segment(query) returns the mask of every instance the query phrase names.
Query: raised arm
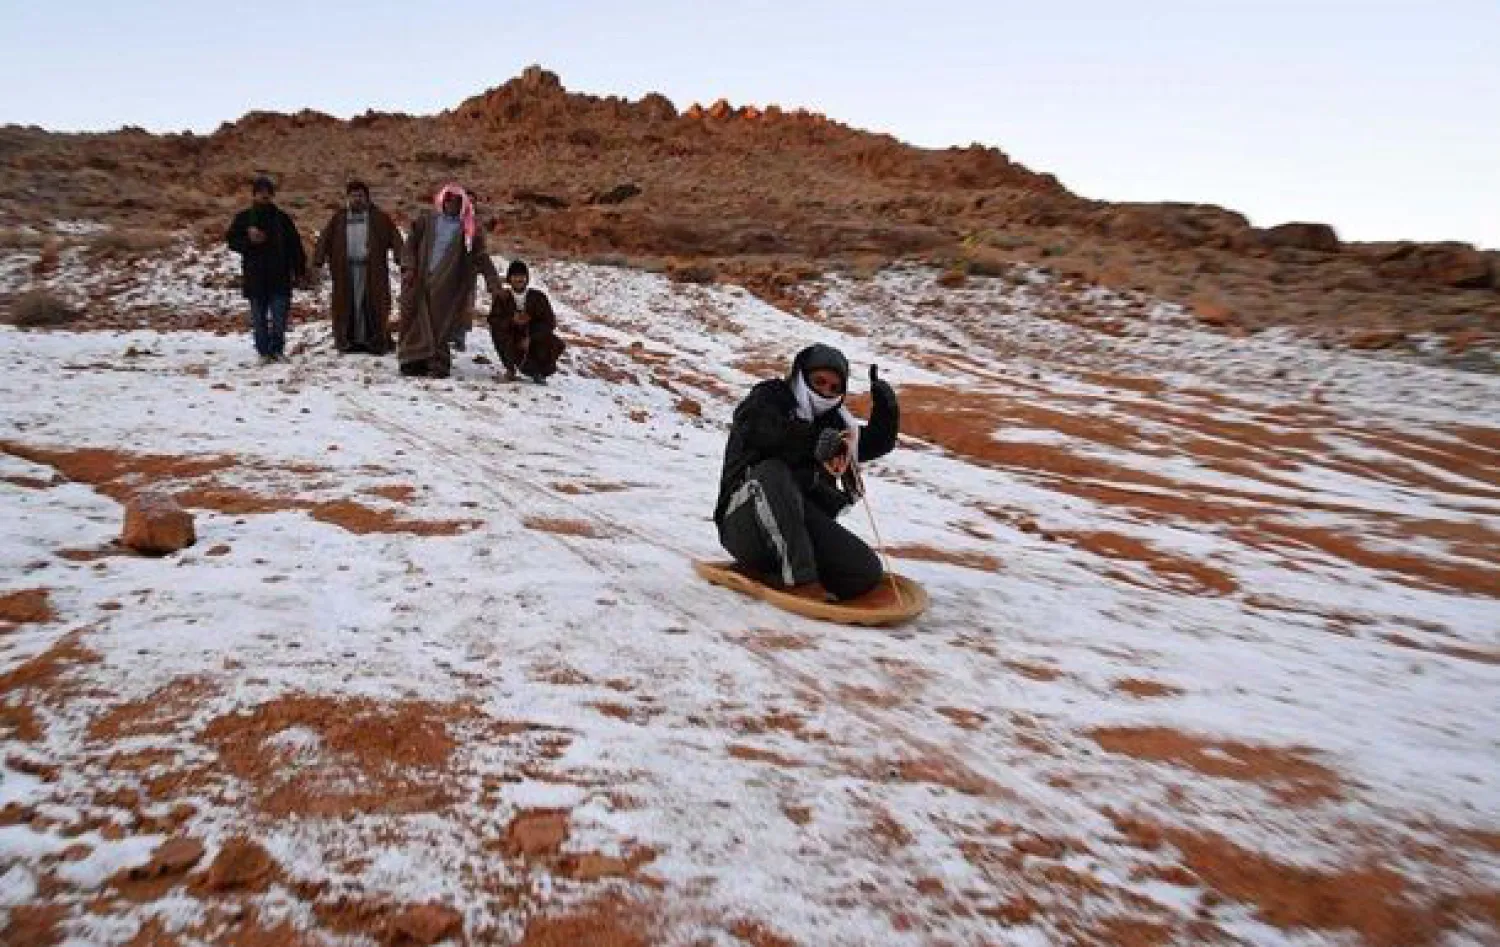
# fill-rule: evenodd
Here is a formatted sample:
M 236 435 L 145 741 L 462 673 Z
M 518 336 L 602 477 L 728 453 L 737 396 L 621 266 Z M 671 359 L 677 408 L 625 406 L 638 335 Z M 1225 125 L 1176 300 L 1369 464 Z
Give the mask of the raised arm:
M 894 449 L 899 429 L 899 406 L 895 392 L 889 384 L 879 378 L 877 366 L 872 365 L 869 374 L 871 385 L 872 405 L 870 422 L 859 434 L 859 461 L 863 463 L 880 458 Z

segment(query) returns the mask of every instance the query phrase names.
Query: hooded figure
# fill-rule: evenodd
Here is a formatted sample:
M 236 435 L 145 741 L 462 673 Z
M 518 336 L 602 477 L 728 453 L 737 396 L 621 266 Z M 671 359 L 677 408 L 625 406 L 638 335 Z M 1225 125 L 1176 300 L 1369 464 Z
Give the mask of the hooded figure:
M 507 381 L 514 381 L 519 372 L 540 385 L 556 371 L 558 359 L 566 345 L 555 334 L 556 318 L 546 293 L 529 285 L 529 269 L 522 260 L 511 261 L 506 274 L 507 291 L 495 295 L 488 319 L 491 336 L 496 350 L 505 367 Z
M 333 283 L 331 317 L 335 346 L 339 352 L 365 352 L 381 356 L 392 347 L 389 320 L 392 303 L 387 254 L 401 258 L 403 241 L 399 230 L 389 215 L 371 203 L 368 185 L 356 180 L 346 185 L 346 207 L 334 213 L 318 237 L 313 256 L 314 269 L 329 263 Z
M 471 320 L 474 290 L 478 276 L 482 274 L 492 295 L 502 291 L 500 277 L 486 251 L 483 232 L 478 228 L 472 202 L 464 189 L 450 183 L 437 194 L 434 208 L 423 211 L 413 223 L 402 254 L 401 326 L 398 351 L 402 374 L 447 377 L 451 367 L 451 350 L 456 338 L 460 341 Z
M 844 406 L 849 374 L 848 361 L 839 350 L 819 343 L 797 354 L 786 378 L 761 381 L 736 408 L 726 448 L 714 518 L 722 545 L 741 566 L 787 589 L 817 583 L 838 600 L 857 597 L 875 586 L 884 575 L 878 556 L 860 539 L 835 521 L 859 496 L 857 465 L 882 457 L 894 448 L 899 424 L 899 408 L 895 393 L 870 367 L 872 410 L 869 425 L 862 428 Z

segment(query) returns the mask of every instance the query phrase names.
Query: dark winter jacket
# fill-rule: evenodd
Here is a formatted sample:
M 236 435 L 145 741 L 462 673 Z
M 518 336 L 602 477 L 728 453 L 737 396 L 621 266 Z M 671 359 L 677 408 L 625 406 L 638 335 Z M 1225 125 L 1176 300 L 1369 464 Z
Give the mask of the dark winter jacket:
M 290 293 L 294 282 L 302 278 L 306 270 L 306 255 L 300 236 L 291 217 L 274 205 L 254 205 L 236 215 L 226 236 L 228 247 L 242 256 L 242 292 L 248 298 L 259 298 L 282 293 Z M 253 225 L 266 233 L 268 239 L 258 245 L 250 242 L 248 231 Z
M 772 457 L 785 461 L 807 499 L 834 517 L 852 502 L 850 495 L 814 460 L 814 447 L 820 431 L 830 428 L 843 430 L 846 426 L 842 412 L 836 409 L 823 413 L 807 423 L 796 416 L 796 400 L 790 380 L 796 377 L 809 350 L 805 350 L 796 358 L 787 379 L 760 381 L 736 408 L 726 449 L 714 518 L 717 523 L 751 467 Z M 895 447 L 899 424 L 899 408 L 895 392 L 885 381 L 877 380 L 872 383 L 872 408 L 869 423 L 860 430 L 857 461 L 864 463 L 886 455 Z

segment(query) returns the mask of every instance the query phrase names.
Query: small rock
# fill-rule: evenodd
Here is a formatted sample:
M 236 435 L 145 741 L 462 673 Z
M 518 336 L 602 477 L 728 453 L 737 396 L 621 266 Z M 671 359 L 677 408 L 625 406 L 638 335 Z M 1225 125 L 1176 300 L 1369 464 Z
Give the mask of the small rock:
M 242 838 L 228 840 L 219 852 L 201 880 L 202 887 L 211 892 L 220 892 L 236 890 L 263 890 L 270 881 L 276 867 L 275 862 L 264 848 L 255 842 Z
M 209 549 L 205 554 L 207 557 L 218 557 L 226 555 L 231 552 L 231 547 L 226 544 L 218 544 Z
M 463 918 L 456 910 L 439 904 L 429 904 L 406 909 L 391 918 L 387 931 L 386 942 L 394 947 L 405 947 L 409 945 L 429 945 L 461 935 L 463 927 Z
M 122 544 L 136 551 L 151 555 L 163 555 L 178 551 L 194 544 L 196 540 L 193 517 L 168 494 L 148 492 L 137 495 L 127 504 L 121 540 Z
M 171 839 L 161 845 L 153 854 L 149 862 L 144 865 L 130 869 L 129 876 L 137 880 L 142 880 L 183 874 L 194 866 L 204 855 L 204 846 L 201 841 L 193 838 L 180 837 Z

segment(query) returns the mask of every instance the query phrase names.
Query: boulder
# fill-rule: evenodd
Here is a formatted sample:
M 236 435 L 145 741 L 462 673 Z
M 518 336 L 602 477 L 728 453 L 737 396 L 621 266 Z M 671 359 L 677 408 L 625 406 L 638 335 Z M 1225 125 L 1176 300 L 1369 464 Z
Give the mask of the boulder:
M 396 945 L 429 945 L 460 936 L 463 930 L 463 917 L 456 910 L 439 904 L 428 904 L 408 908 L 392 917 L 389 922 L 386 943 Z
M 1329 225 L 1321 223 L 1291 222 L 1267 229 L 1260 234 L 1261 242 L 1268 247 L 1281 247 L 1330 253 L 1338 252 L 1342 245 L 1334 229 Z
M 1485 289 L 1496 285 L 1495 267 L 1491 255 L 1475 249 L 1472 245 L 1460 243 L 1411 244 L 1399 245 L 1383 254 L 1377 264 L 1378 273 L 1388 278 L 1418 282 L 1463 289 Z
M 196 882 L 201 890 L 218 893 L 234 891 L 264 891 L 278 873 L 278 865 L 260 843 L 241 837 L 227 840 L 209 867 Z
M 626 182 L 617 185 L 609 190 L 597 193 L 591 198 L 591 203 L 605 205 L 614 205 L 622 203 L 640 194 L 642 189 L 634 183 Z
M 196 538 L 193 516 L 181 507 L 172 496 L 162 493 L 148 492 L 137 495 L 127 503 L 121 540 L 122 544 L 133 550 L 150 555 L 166 555 L 195 544 Z
M 1119 204 L 1104 210 L 1096 225 L 1106 235 L 1121 238 L 1183 248 L 1207 248 L 1241 250 L 1254 245 L 1254 233 L 1247 219 L 1240 214 L 1217 206 L 1173 203 Z

